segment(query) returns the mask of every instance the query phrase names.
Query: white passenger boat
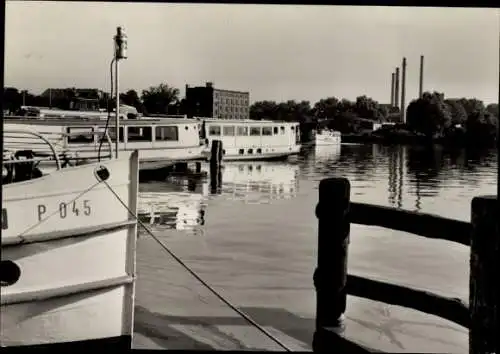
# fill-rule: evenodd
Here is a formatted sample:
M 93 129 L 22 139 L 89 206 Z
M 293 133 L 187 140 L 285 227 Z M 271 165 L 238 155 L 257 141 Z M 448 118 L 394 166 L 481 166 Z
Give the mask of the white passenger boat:
M 320 145 L 337 145 L 341 144 L 341 133 L 337 131 L 329 130 L 321 130 L 316 133 L 315 138 L 315 143 L 317 146 Z
M 211 146 L 213 140 L 221 140 L 223 144 L 223 157 L 224 161 L 246 160 L 282 159 L 300 153 L 300 136 L 299 123 L 295 122 L 284 122 L 260 120 L 227 120 L 207 118 L 197 118 L 203 120 L 205 136 L 208 140 L 208 145 Z
M 200 123 L 193 119 L 143 118 L 139 119 L 121 119 L 118 148 L 120 154 L 129 154 L 135 150 L 139 150 L 140 170 L 152 170 L 167 167 L 180 162 L 206 159 L 206 148 L 205 143 L 200 137 Z M 109 143 L 101 144 L 101 139 L 105 131 L 114 142 L 115 134 L 114 121 L 110 122 L 106 130 L 106 120 L 98 117 L 35 118 L 19 117 L 4 118 L 4 127 L 12 131 L 27 130 L 38 133 L 45 137 L 56 147 L 57 153 L 65 157 L 69 162 L 82 161 L 96 161 L 98 156 L 110 155 Z M 31 136 L 21 136 L 17 134 L 4 135 L 4 149 L 17 151 L 22 150 L 30 150 L 39 155 L 46 153 L 46 145 L 42 144 Z
M 21 175 L 17 169 L 13 180 L 7 181 L 3 175 L 2 228 L 1 249 L 1 307 L 0 346 L 30 346 L 49 345 L 54 348 L 77 343 L 80 348 L 108 349 L 118 346 L 130 349 L 133 330 L 133 324 L 137 222 L 128 210 L 135 214 L 137 209 L 138 177 L 138 153 L 134 152 L 119 159 L 110 159 L 96 163 L 61 169 L 37 178 L 18 181 Z M 61 162 L 54 156 L 56 163 Z

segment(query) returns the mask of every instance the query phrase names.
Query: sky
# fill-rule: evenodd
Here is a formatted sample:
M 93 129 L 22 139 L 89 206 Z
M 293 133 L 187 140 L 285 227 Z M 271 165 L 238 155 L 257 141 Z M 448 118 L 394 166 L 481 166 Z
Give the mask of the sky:
M 366 95 L 382 103 L 390 103 L 391 73 L 401 64 L 403 56 L 407 58 L 407 104 L 418 95 L 420 55 L 425 55 L 424 90 L 445 92 L 446 97 L 475 97 L 487 103 L 498 103 L 500 9 L 333 6 L 286 5 L 69 2 L 7 1 L 5 27 L 5 86 L 12 86 L 38 94 L 47 88 L 81 87 L 110 90 L 109 66 L 113 55 L 113 39 L 117 26 L 123 26 L 128 37 L 128 59 L 120 61 L 120 92 L 132 89 L 139 91 L 163 83 L 179 88 L 183 98 L 186 84 L 200 86 L 211 80 L 216 88 L 249 91 L 251 102 L 262 100 L 309 100 L 313 104 L 320 99 L 333 96 L 352 100 L 361 95 Z

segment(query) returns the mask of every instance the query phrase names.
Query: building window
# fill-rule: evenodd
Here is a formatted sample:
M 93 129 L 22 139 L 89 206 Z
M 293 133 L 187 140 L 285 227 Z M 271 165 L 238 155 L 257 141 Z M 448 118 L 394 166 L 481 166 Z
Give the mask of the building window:
M 247 136 L 248 134 L 248 127 L 244 126 L 238 126 L 237 129 L 237 135 L 240 136 Z
M 250 127 L 250 136 L 259 136 L 261 133 L 261 128 L 259 127 Z
M 169 141 L 178 141 L 178 127 L 176 126 L 165 126 L 161 127 L 157 126 L 155 129 L 156 133 L 156 140 Z
M 262 152 L 261 148 L 258 148 L 257 151 L 258 154 L 261 154 Z
M 128 126 L 127 128 L 127 132 L 128 136 L 127 141 L 131 142 L 132 141 L 151 141 L 152 139 L 152 128 L 150 127 L 136 127 Z
M 278 127 L 273 127 L 273 133 L 274 135 L 278 135 L 279 129 Z
M 239 149 L 239 154 L 242 155 L 244 154 L 244 149 Z
M 223 135 L 226 136 L 234 136 L 235 134 L 235 127 L 233 126 L 223 126 Z
M 248 154 L 253 154 L 253 149 L 248 149 Z
M 209 135 L 214 136 L 220 136 L 221 134 L 221 127 L 217 125 L 210 125 L 209 128 Z
M 273 132 L 272 127 L 262 127 L 262 135 L 265 136 L 272 136 L 273 134 Z
M 283 126 L 281 126 L 280 129 L 281 134 L 284 135 L 285 133 L 285 127 Z

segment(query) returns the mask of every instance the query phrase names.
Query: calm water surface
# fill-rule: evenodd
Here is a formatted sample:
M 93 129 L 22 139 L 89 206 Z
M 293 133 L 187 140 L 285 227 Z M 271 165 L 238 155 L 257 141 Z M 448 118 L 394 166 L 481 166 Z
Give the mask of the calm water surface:
M 318 198 L 318 182 L 325 177 L 342 176 L 350 179 L 352 200 L 432 213 L 462 220 L 469 220 L 471 198 L 483 194 L 496 194 L 497 158 L 495 153 L 452 152 L 437 148 L 432 150 L 402 147 L 387 147 L 375 145 L 343 145 L 339 147 L 313 148 L 286 162 L 227 162 L 222 173 L 222 188 L 218 191 L 211 191 L 208 179 L 170 178 L 165 181 L 140 184 L 140 212 L 142 220 L 181 258 L 232 301 L 241 306 L 283 307 L 299 316 L 313 318 L 315 309 L 315 295 L 313 290 L 312 275 L 316 261 L 317 223 L 314 211 Z M 412 286 L 466 299 L 468 295 L 468 271 L 469 251 L 467 247 L 443 241 L 431 240 L 373 227 L 352 226 L 349 265 L 350 273 Z M 175 267 L 175 263 L 165 254 L 165 267 Z

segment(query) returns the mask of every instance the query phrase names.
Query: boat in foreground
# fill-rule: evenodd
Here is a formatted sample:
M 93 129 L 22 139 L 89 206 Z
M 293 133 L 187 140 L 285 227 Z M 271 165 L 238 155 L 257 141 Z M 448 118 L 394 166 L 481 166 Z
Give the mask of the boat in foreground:
M 222 141 L 223 149 L 223 161 L 251 160 L 262 160 L 285 159 L 300 152 L 300 136 L 299 123 L 295 122 L 283 122 L 263 120 L 235 120 L 204 118 L 197 118 L 203 121 L 205 135 L 210 147 L 214 140 L 218 140 Z
M 5 347 L 16 346 L 46 346 L 54 347 L 77 344 L 101 349 L 107 345 L 130 348 L 133 331 L 137 221 L 131 213 L 136 214 L 138 189 L 138 153 L 134 152 L 128 156 L 79 166 L 60 169 L 50 174 L 35 178 L 3 185 L 1 256 L 1 310 L 0 345 Z

